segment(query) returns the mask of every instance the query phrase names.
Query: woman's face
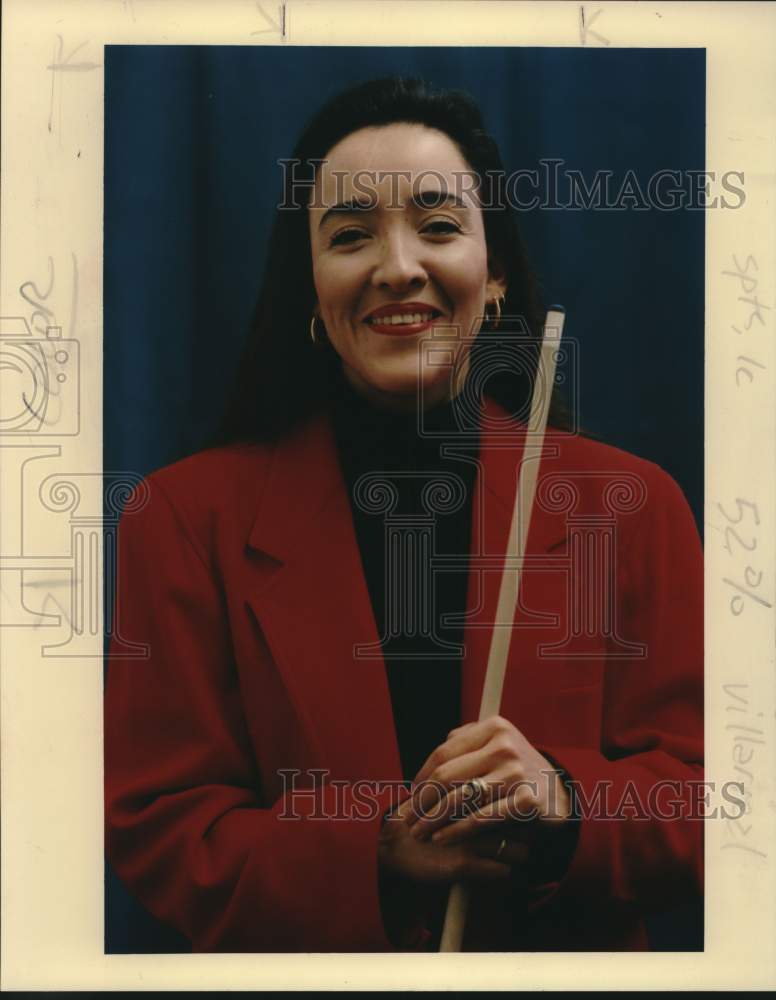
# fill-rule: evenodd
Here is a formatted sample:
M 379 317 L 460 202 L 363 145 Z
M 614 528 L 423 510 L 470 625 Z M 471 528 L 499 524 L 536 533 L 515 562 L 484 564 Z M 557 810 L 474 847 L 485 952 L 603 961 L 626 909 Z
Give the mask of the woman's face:
M 422 405 L 428 407 L 458 393 L 468 366 L 468 354 L 488 304 L 506 292 L 495 265 L 491 273 L 482 214 L 472 190 L 475 176 L 455 145 L 445 133 L 419 124 L 398 124 L 362 129 L 347 136 L 331 149 L 317 173 L 315 195 L 308 213 L 317 314 L 352 386 L 379 404 L 400 409 L 415 407 L 421 380 Z M 433 337 L 440 347 L 430 351 L 421 347 Z

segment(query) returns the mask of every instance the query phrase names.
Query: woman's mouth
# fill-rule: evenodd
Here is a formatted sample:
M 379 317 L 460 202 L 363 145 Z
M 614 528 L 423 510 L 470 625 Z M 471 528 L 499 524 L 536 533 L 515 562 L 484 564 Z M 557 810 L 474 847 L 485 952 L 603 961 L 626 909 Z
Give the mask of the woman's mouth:
M 430 328 L 437 319 L 442 315 L 438 310 L 425 308 L 427 309 L 408 309 L 402 312 L 396 311 L 368 316 L 364 321 L 369 328 L 377 333 L 392 336 L 410 335 L 418 333 Z

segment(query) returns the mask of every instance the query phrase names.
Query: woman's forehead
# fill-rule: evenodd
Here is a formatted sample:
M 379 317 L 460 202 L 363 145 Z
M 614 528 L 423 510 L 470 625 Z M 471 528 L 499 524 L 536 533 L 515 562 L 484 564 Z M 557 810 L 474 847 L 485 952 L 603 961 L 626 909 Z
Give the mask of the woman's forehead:
M 444 132 L 416 123 L 397 123 L 389 125 L 362 129 L 345 137 L 327 153 L 317 172 L 316 192 L 326 205 L 359 196 L 365 190 L 374 191 L 380 200 L 398 195 L 402 200 L 418 191 L 449 191 L 457 194 L 464 200 L 475 201 L 472 195 L 465 195 L 474 188 L 474 173 L 455 144 Z

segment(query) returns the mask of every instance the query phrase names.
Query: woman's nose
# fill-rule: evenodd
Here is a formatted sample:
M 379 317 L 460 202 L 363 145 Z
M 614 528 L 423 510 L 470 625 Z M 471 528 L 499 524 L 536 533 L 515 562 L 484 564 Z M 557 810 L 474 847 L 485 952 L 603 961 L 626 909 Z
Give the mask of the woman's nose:
M 378 248 L 379 258 L 372 275 L 372 280 L 375 285 L 399 289 L 414 285 L 424 284 L 429 279 L 426 270 L 411 240 L 397 233 L 381 240 Z

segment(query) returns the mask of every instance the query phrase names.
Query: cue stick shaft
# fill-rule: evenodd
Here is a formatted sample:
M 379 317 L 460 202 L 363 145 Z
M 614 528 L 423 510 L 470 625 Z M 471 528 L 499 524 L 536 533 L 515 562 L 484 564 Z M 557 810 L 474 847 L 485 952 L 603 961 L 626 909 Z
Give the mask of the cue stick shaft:
M 499 713 L 508 654 L 522 573 L 522 558 L 526 549 L 537 478 L 555 375 L 557 354 L 562 336 L 565 314 L 561 307 L 551 307 L 546 316 L 536 377 L 534 383 L 528 429 L 520 470 L 506 555 L 517 558 L 517 570 L 508 570 L 506 563 L 501 578 L 495 625 L 492 632 L 488 661 L 481 702 L 479 720 Z M 456 883 L 450 889 L 439 952 L 456 952 L 461 950 L 468 904 L 468 890 L 462 883 Z M 509 623 L 510 627 L 504 627 L 499 623 Z

